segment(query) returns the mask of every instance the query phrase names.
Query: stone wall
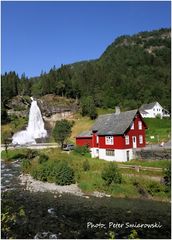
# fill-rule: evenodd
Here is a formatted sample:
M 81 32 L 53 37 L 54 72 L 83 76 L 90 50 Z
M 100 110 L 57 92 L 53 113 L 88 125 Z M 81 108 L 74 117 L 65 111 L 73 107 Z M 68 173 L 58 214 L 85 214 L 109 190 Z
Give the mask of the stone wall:
M 153 149 L 147 150 L 143 149 L 145 150 L 138 150 L 140 151 L 136 150 L 135 153 L 135 158 L 146 160 L 170 160 L 171 158 L 171 149 L 155 149 L 157 150 Z

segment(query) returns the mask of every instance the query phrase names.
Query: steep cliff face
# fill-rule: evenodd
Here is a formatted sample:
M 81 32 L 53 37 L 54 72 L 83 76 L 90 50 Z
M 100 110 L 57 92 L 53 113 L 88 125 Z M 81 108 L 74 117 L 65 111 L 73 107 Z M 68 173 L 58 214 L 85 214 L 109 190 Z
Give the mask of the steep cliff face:
M 43 115 L 44 116 L 49 118 L 56 114 L 60 114 L 64 113 L 75 112 L 78 110 L 78 106 L 77 102 L 73 99 L 68 99 L 63 97 L 52 95 L 54 94 L 49 94 L 44 96 L 39 99 L 38 100 L 38 104 L 40 108 Z
M 50 95 L 46 95 L 41 98 L 37 99 L 38 105 L 40 108 L 42 114 L 45 121 L 53 122 L 63 118 L 67 118 L 71 116 L 72 116 L 72 114 L 78 110 L 78 105 L 76 101 L 72 99 L 67 99 L 63 97 L 55 96 L 51 94 Z M 11 99 L 6 103 L 6 107 L 8 110 L 8 114 L 10 115 L 14 115 L 20 117 L 28 117 L 30 108 L 31 100 L 29 96 L 16 96 Z

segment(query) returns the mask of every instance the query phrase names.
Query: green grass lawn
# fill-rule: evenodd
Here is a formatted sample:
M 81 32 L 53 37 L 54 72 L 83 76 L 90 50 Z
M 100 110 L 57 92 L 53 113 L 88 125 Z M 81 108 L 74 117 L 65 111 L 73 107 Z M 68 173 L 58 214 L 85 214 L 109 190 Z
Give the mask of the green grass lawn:
M 151 161 L 143 160 L 133 160 L 126 162 L 125 162 L 121 164 L 130 165 L 135 165 L 149 167 L 165 168 L 167 167 L 170 161 L 168 160 L 157 160 L 153 161 L 149 160 Z
M 145 123 L 147 124 L 148 128 L 146 131 L 146 142 L 151 143 L 159 143 L 163 141 L 166 142 L 170 139 L 171 127 L 171 119 L 169 118 L 157 119 L 159 118 L 144 118 Z M 153 140 L 152 138 L 151 140 L 151 136 L 154 136 Z

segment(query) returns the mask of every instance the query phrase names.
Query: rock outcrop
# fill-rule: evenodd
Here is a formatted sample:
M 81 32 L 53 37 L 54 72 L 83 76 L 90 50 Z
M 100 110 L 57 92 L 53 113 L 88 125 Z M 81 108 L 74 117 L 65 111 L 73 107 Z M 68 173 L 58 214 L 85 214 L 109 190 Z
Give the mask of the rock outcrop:
M 50 94 L 42 97 L 38 99 L 36 99 L 44 120 L 48 122 L 53 126 L 55 121 L 67 118 L 72 118 L 74 111 L 75 113 L 78 109 L 78 105 L 76 100 L 72 99 L 68 99 L 64 97 L 56 96 L 52 94 Z M 16 96 L 9 100 L 6 104 L 7 111 L 9 115 L 14 115 L 20 117 L 28 117 L 30 108 L 31 100 L 29 96 Z

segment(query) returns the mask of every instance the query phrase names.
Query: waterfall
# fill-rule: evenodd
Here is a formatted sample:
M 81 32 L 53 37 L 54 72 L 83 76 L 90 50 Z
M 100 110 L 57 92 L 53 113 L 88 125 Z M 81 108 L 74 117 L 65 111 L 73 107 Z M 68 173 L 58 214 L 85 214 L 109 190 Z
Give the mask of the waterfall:
M 27 126 L 26 130 L 21 131 L 14 134 L 12 138 L 12 143 L 15 144 L 21 144 L 19 145 L 26 144 L 36 144 L 36 143 L 35 139 L 39 138 L 43 138 L 47 136 L 47 132 L 44 128 L 44 123 L 42 117 L 41 112 L 38 106 L 36 101 L 31 98 L 32 101 L 30 109 L 29 116 L 28 126 Z

